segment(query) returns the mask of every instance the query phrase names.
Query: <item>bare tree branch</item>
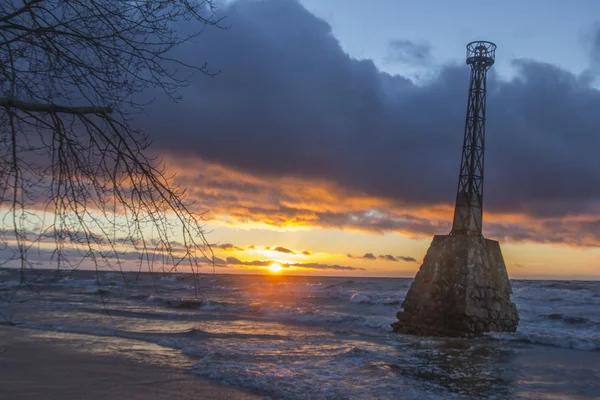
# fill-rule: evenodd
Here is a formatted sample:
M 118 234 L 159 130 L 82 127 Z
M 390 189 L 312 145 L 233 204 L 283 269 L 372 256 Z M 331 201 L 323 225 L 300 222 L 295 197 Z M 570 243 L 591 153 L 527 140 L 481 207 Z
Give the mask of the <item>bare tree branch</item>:
M 213 258 L 211 248 L 204 236 L 204 213 L 186 198 L 185 190 L 174 185 L 162 162 L 150 152 L 148 136 L 129 125 L 131 114 L 143 108 L 134 95 L 157 87 L 174 99 L 193 73 L 213 75 L 206 65 L 184 64 L 171 53 L 178 46 L 196 37 L 207 27 L 221 27 L 212 0 L 164 0 L 142 1 L 117 0 L 7 0 L 0 2 L 0 246 L 0 264 L 21 268 L 21 288 L 29 288 L 26 273 L 38 265 L 29 258 L 31 249 L 44 250 L 58 271 L 76 269 L 87 263 L 97 270 L 104 269 L 122 270 L 126 263 L 122 256 L 133 251 L 139 252 L 138 269 L 172 271 L 182 267 L 195 274 L 200 265 Z

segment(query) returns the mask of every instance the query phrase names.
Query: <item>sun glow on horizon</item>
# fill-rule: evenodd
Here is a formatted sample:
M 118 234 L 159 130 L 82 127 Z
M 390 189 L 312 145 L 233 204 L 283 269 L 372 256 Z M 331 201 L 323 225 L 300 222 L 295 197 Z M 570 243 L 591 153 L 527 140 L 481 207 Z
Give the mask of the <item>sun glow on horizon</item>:
M 273 273 L 280 273 L 283 269 L 283 267 L 278 263 L 273 263 L 267 268 Z

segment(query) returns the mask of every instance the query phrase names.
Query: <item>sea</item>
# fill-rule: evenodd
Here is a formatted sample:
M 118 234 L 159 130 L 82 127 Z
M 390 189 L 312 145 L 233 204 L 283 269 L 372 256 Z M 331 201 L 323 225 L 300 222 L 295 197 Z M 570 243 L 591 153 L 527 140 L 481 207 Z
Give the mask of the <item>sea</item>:
M 390 326 L 413 279 L 386 278 L 308 277 L 280 275 L 204 275 L 155 273 L 126 273 L 83 271 L 70 272 L 44 271 L 30 272 L 26 284 L 21 284 L 18 270 L 0 269 L 0 313 L 17 326 L 51 332 L 63 332 L 100 337 L 115 337 L 159 345 L 148 347 L 145 360 L 163 364 L 171 362 L 157 348 L 173 349 L 185 356 L 187 372 L 276 399 L 600 399 L 600 282 L 570 281 L 512 280 L 513 298 L 521 318 L 517 332 L 485 335 L 474 339 L 458 339 L 419 337 L 394 333 Z

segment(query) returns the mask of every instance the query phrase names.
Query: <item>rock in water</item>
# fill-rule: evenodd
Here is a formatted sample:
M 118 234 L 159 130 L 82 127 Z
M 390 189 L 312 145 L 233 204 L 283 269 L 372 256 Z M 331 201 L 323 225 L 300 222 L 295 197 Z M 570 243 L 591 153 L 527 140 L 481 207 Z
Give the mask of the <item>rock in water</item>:
M 512 290 L 499 244 L 495 241 L 476 236 L 462 235 L 436 235 L 408 292 L 402 305 L 404 311 L 398 313 L 398 322 L 392 324 L 393 331 L 426 336 L 448 336 L 471 337 L 484 332 L 515 332 L 519 319 L 515 304 L 510 301 Z

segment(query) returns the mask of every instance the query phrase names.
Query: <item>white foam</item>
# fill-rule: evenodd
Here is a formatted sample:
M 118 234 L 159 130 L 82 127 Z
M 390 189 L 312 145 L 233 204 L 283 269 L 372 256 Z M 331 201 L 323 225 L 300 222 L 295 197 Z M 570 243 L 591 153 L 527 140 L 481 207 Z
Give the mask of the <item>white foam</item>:
M 370 399 L 375 398 L 432 399 L 431 395 L 419 391 L 403 382 L 403 378 L 389 373 L 389 370 L 371 365 L 372 352 L 356 347 L 332 349 L 332 355 L 315 357 L 308 348 L 309 355 L 296 354 L 292 357 L 281 357 L 279 349 L 273 353 L 275 358 L 269 362 L 254 362 L 255 357 L 251 350 L 244 359 L 221 349 L 214 349 L 194 364 L 193 372 L 227 384 L 260 390 L 278 399 Z M 255 356 L 265 359 L 265 350 L 260 348 Z
M 224 307 L 220 305 L 210 301 L 211 300 L 205 300 L 200 308 L 204 310 L 216 310 L 224 308 Z

